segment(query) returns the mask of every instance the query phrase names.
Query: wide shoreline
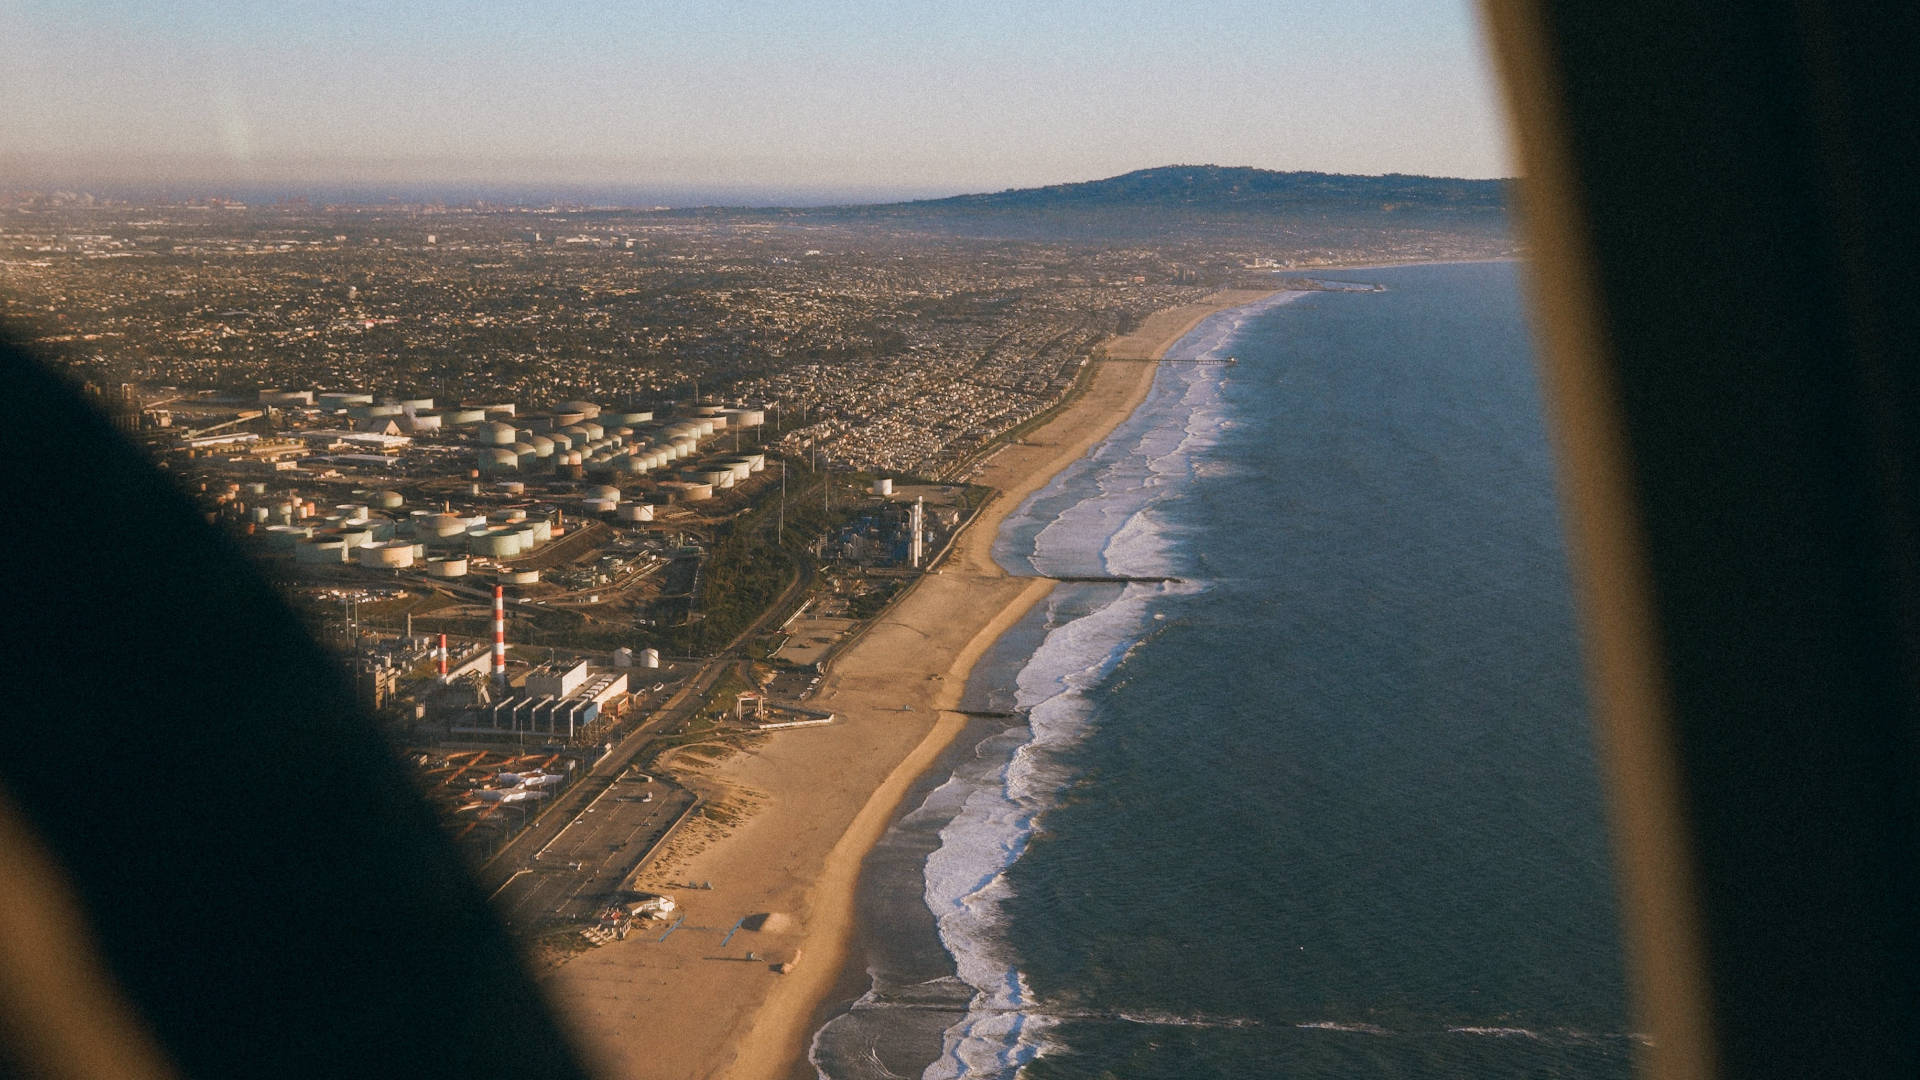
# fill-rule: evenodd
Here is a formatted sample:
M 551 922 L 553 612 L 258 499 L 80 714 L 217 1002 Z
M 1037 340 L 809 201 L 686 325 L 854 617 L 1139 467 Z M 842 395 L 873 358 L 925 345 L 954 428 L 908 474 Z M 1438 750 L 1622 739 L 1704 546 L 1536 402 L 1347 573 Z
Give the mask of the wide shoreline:
M 999 449 L 982 463 L 976 481 L 997 491 L 955 542 L 944 564 L 918 581 L 830 668 L 815 699 L 844 718 L 832 727 L 784 733 L 692 779 L 711 800 L 749 805 L 753 811 L 725 838 L 687 840 L 684 851 L 650 873 L 651 884 L 668 887 L 677 881 L 713 881 L 712 891 L 673 891 L 686 907 L 685 933 L 633 938 L 590 951 L 560 968 L 546 982 L 560 1013 L 574 1025 L 603 1076 L 767 1080 L 814 1075 L 805 1058 L 816 1019 L 845 981 L 855 935 L 854 894 L 863 862 L 897 814 L 904 796 L 967 725 L 956 709 L 970 671 L 983 652 L 1052 589 L 1048 579 L 1009 576 L 990 555 L 1004 518 L 1062 469 L 1083 457 L 1146 400 L 1159 364 L 1097 360 L 1084 389 L 1041 427 Z M 1211 314 L 1257 302 L 1282 290 L 1231 290 L 1149 315 L 1135 332 L 1106 342 L 1108 355 L 1157 358 Z M 772 974 L 771 963 L 798 959 L 789 975 Z M 757 931 L 735 921 L 777 915 Z

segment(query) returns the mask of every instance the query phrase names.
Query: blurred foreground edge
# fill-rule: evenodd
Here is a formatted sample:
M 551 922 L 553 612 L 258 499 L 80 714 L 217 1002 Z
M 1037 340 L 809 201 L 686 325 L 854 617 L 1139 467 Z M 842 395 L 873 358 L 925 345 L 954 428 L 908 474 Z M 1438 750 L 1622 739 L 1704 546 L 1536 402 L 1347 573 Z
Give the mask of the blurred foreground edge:
M 0 621 L 0 669 L 9 674 L 0 719 L 0 1025 L 0 1073 L 49 1077 L 584 1076 L 514 948 L 385 739 L 353 703 L 342 675 L 234 545 L 196 516 L 187 498 L 62 382 L 11 344 L 0 340 L 0 372 L 19 406 L 12 419 L 21 445 L 62 450 L 0 456 L 0 493 L 36 527 L 18 529 Z
M 1920 1077 L 1920 834 L 1916 830 L 1920 684 L 1920 462 L 1910 105 L 1914 13 L 1909 4 L 1483 1 L 1523 160 L 1520 218 L 1530 251 L 1536 315 L 1609 788 L 1639 1029 L 1650 1037 L 1642 1071 L 1660 1077 Z

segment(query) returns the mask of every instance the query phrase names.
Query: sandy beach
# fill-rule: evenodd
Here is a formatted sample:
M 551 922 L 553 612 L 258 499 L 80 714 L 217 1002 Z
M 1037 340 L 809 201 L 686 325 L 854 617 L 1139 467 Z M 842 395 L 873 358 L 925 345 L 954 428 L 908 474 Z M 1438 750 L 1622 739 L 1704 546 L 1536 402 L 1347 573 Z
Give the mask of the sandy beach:
M 547 989 L 603 1077 L 657 1080 L 764 1080 L 814 1076 L 805 1056 L 818 1012 L 840 983 L 854 929 L 854 891 L 863 860 L 898 812 L 903 795 L 966 725 L 955 709 L 974 661 L 1053 587 L 1044 579 L 1008 577 L 990 557 L 1003 518 L 1063 467 L 1085 455 L 1145 399 L 1158 365 L 1137 360 L 1158 356 L 1209 314 L 1271 295 L 1265 291 L 1231 291 L 1149 316 L 1135 332 L 1106 344 L 1113 361 L 1098 361 L 1083 392 L 1043 426 L 989 456 L 976 480 L 998 492 L 956 541 L 945 561 L 911 588 L 831 666 L 812 703 L 836 711 L 839 724 L 777 733 L 715 764 L 683 757 L 679 772 L 716 807 L 715 818 L 691 823 L 638 882 L 676 897 L 686 917 L 583 954 L 552 972 Z M 686 882 L 712 883 L 712 889 L 687 889 Z

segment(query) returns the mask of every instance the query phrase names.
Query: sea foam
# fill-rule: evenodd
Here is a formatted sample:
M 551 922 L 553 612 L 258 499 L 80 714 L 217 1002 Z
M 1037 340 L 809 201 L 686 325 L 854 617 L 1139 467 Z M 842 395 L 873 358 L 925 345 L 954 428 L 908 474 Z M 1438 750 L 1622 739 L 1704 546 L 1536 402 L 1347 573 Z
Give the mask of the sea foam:
M 924 1072 L 925 1080 L 1014 1076 L 1027 1063 L 1050 1050 L 1046 1033 L 1062 1019 L 1034 997 L 1007 936 L 1004 904 L 1012 894 L 1006 873 L 1025 851 L 1044 815 L 1075 777 L 1060 757 L 1098 724 L 1095 694 L 1148 632 L 1167 597 L 1201 589 L 1198 583 L 1129 584 L 1108 602 L 1085 614 L 1055 623 L 1064 605 L 1057 592 L 1048 616 L 1051 629 L 1017 678 L 1016 704 L 1028 717 L 1026 736 L 988 783 L 956 776 L 934 792 L 927 802 L 961 803 L 925 864 L 926 898 L 942 941 L 974 995 L 965 1018 L 946 1030 L 940 1057 Z M 1219 364 L 1235 335 L 1254 314 L 1302 294 L 1284 293 L 1258 304 L 1217 314 L 1180 340 L 1167 356 L 1182 363 L 1164 365 L 1145 404 L 1086 458 L 1063 471 L 1008 516 L 995 555 L 1015 572 L 1175 577 L 1181 573 L 1178 542 L 1152 507 L 1176 484 L 1192 475 L 1196 454 L 1215 444 L 1226 427 L 1217 387 L 1230 368 Z M 1019 537 L 1031 537 L 1029 548 L 1020 551 Z

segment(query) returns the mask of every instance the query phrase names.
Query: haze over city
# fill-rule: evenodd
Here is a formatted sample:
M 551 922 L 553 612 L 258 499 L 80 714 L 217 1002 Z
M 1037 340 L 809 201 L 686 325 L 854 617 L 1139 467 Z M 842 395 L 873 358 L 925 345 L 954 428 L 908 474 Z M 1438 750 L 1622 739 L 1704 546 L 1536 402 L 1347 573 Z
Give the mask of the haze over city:
M 432 185 L 458 197 L 540 189 L 636 203 L 873 201 L 1086 180 L 1155 165 L 1204 163 L 1347 173 L 1493 177 L 1513 173 L 1473 15 L 1467 5 L 1417 2 L 1264 4 L 1240 0 L 1192 5 L 1116 2 L 941 4 L 843 0 L 827 3 L 338 4 L 290 7 L 197 0 L 159 5 L 14 0 L 0 8 L 0 177 L 15 186 L 324 188 L 369 196 Z

